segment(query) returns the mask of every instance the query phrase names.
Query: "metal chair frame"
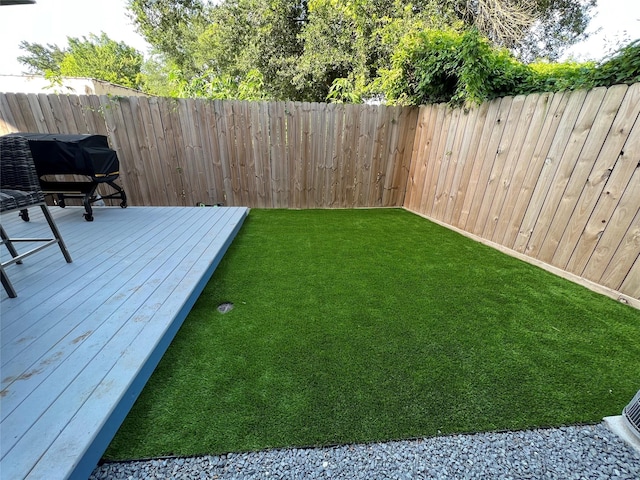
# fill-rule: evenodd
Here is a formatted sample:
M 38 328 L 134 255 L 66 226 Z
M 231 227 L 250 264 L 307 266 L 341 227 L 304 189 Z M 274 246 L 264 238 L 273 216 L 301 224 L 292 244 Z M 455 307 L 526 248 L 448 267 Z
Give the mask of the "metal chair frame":
M 9 297 L 14 298 L 18 295 L 6 272 L 6 267 L 13 264 L 21 264 L 23 259 L 38 252 L 47 247 L 58 244 L 66 261 L 71 264 L 72 260 L 57 226 L 45 202 L 45 196 L 41 188 L 28 142 L 25 138 L 17 137 L 0 137 L 0 211 L 3 215 L 18 212 L 23 221 L 29 221 L 27 207 L 40 206 L 54 237 L 42 238 L 11 238 L 0 223 L 0 243 L 6 246 L 12 259 L 0 262 L 0 280 Z M 40 243 L 42 244 L 19 254 L 14 244 L 19 242 Z

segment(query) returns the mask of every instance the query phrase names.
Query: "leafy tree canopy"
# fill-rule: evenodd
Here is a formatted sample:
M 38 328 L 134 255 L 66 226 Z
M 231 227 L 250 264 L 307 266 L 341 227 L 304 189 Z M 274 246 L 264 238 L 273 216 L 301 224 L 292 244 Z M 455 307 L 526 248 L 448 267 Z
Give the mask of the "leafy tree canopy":
M 392 68 L 382 72 L 377 81 L 380 89 L 388 100 L 395 103 L 413 105 L 446 102 L 456 106 L 466 102 L 478 103 L 498 97 L 549 91 L 609 86 L 620 83 L 634 83 L 640 81 L 640 40 L 631 43 L 600 63 L 589 62 L 581 63 L 571 62 L 553 63 L 542 61 L 526 64 L 520 61 L 507 49 L 494 46 L 475 29 L 463 32 L 446 29 L 424 31 L 405 38 L 402 45 L 394 55 Z
M 220 90 L 212 84 L 235 84 L 235 92 L 241 84 L 261 85 L 261 98 L 324 101 L 328 96 L 335 100 L 359 101 L 363 96 L 376 94 L 374 81 L 382 70 L 389 70 L 393 54 L 404 37 L 425 30 L 449 28 L 459 31 L 473 27 L 495 45 L 509 48 L 522 58 L 529 59 L 540 56 L 552 59 L 583 35 L 595 0 L 414 0 L 299 0 L 295 2 L 284 0 L 223 0 L 214 2 L 201 0 L 128 0 L 131 16 L 139 31 L 157 51 L 171 90 L 206 96 Z M 162 68 L 154 71 L 160 75 Z
M 143 55 L 135 49 L 122 42 L 117 42 L 109 38 L 104 32 L 99 36 L 92 34 L 87 37 L 77 38 L 67 37 L 68 47 L 62 48 L 50 44 L 46 46 L 35 43 L 22 42 L 20 48 L 26 51 L 27 55 L 17 57 L 19 61 L 26 65 L 31 73 L 41 74 L 53 79 L 57 79 L 62 76 L 95 78 L 131 88 L 140 88 L 142 79 L 141 70 L 143 62 Z

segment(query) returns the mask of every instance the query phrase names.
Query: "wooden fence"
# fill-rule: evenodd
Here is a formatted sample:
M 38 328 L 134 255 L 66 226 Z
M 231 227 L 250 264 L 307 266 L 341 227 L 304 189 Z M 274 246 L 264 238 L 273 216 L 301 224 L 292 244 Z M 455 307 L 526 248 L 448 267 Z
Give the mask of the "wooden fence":
M 637 300 L 640 294 L 640 83 L 630 87 L 623 85 L 586 91 L 566 92 L 502 98 L 471 109 L 450 109 L 443 105 L 421 107 L 404 205 L 408 209 L 491 243 L 626 295 Z
M 333 208 L 402 206 L 418 111 L 409 108 L 287 102 L 269 103 L 158 98 L 154 97 L 120 97 L 0 93 L 0 134 L 18 131 L 52 133 L 96 133 L 107 135 L 121 162 L 121 179 L 131 205 L 193 205 L 197 203 L 290 208 Z
M 16 131 L 106 134 L 122 160 L 121 178 L 132 205 L 193 205 L 197 203 L 293 208 L 333 208 L 401 206 L 524 259 L 614 293 L 619 292 L 636 306 L 640 304 L 640 85 L 502 98 L 470 109 L 451 109 L 444 105 L 410 108 L 282 102 L 258 103 L 153 98 L 0 94 L 0 134 Z

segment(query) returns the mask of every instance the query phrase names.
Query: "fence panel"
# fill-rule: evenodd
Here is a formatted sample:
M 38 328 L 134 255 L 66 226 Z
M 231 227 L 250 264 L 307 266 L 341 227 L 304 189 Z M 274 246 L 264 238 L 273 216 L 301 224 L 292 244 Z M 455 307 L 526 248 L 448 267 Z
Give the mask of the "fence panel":
M 640 145 L 640 83 L 629 87 L 622 85 L 591 90 L 498 99 L 479 107 L 478 113 L 440 106 L 421 107 L 405 202 L 406 208 L 490 242 L 500 248 L 522 253 L 536 262 L 557 267 L 587 283 L 592 282 L 627 296 L 627 301 L 640 301 Z M 433 139 L 426 125 L 434 119 L 434 109 L 439 109 Z
M 291 102 L 249 102 L 183 99 L 0 93 L 0 134 L 21 131 L 52 133 L 95 133 L 107 135 L 121 162 L 121 180 L 131 205 L 193 205 L 199 202 L 265 208 L 340 208 L 401 206 L 504 248 L 552 266 L 640 300 L 640 93 L 640 84 L 582 91 L 500 98 L 468 109 L 452 109 L 443 104 L 413 108 Z

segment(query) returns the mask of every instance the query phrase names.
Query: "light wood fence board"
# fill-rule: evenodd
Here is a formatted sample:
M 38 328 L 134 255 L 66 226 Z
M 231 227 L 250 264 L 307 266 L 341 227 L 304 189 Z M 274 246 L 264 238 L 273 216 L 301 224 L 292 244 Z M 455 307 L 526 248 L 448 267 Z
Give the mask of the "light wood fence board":
M 270 113 L 272 108 L 278 108 L 282 113 L 280 114 L 283 124 L 283 134 L 280 148 L 282 153 L 275 156 L 271 155 L 272 169 L 277 167 L 279 163 L 283 166 L 283 170 L 282 187 L 286 194 L 281 202 L 278 206 L 283 207 L 287 206 L 291 207 L 295 204 L 296 186 L 296 172 L 299 167 L 300 160 L 299 143 L 299 126 L 295 115 L 297 107 L 295 102 L 288 101 L 284 103 L 273 103 L 269 105 Z
M 460 216 L 456 225 L 459 228 L 464 230 L 468 224 L 471 226 L 469 219 L 472 209 L 476 208 L 475 200 L 480 176 L 484 166 L 484 161 L 491 136 L 491 132 L 495 125 L 500 111 L 501 99 L 496 99 L 488 103 L 486 116 L 480 119 L 483 125 L 479 124 L 477 128 L 481 130 L 480 139 L 473 157 L 473 164 L 460 212 Z
M 614 212 L 618 203 L 628 186 L 634 173 L 638 168 L 638 159 L 636 155 L 640 150 L 640 122 L 637 122 L 629 136 L 629 140 L 624 144 L 624 150 L 620 154 L 606 182 L 596 205 L 578 242 L 571 258 L 567 266 L 568 270 L 584 277 L 586 265 L 590 261 L 599 263 L 599 257 L 592 258 L 597 245 L 606 228 L 612 222 Z M 636 197 L 631 201 L 637 208 L 638 204 Z M 630 191 L 636 191 L 635 185 Z M 594 271 L 598 271 L 597 266 L 594 266 Z
M 151 151 L 154 169 L 158 170 L 158 176 L 162 183 L 155 187 L 162 191 L 163 197 L 164 205 L 176 205 L 179 200 L 177 188 L 172 181 L 172 175 L 170 166 L 165 161 L 171 157 L 170 152 L 170 147 L 166 133 L 165 124 L 163 120 L 158 99 L 155 97 L 150 97 L 146 105 L 150 121 L 148 127 L 151 130 L 147 133 L 155 139 L 155 149 Z
M 198 170 L 202 172 L 202 180 L 204 184 L 205 190 L 199 192 L 196 196 L 196 201 L 198 204 L 202 203 L 206 205 L 216 203 L 215 199 L 216 193 L 216 181 L 214 171 L 214 165 L 212 159 L 212 142 L 210 136 L 210 130 L 209 125 L 215 121 L 209 117 L 209 113 L 207 107 L 208 102 L 202 99 L 194 99 L 195 106 L 194 118 L 195 124 L 195 139 L 198 143 L 197 152 Z M 251 146 L 251 137 L 247 141 Z M 253 155 L 249 156 L 253 159 Z
M 43 114 L 45 125 L 46 130 L 43 130 L 43 132 L 52 133 L 60 133 L 59 124 L 56 120 L 52 106 L 51 101 L 52 100 L 51 96 L 43 93 L 37 95 L 39 105 L 41 110 Z
M 413 210 L 417 209 L 420 203 L 422 191 L 416 188 L 418 181 L 423 178 L 426 171 L 426 165 L 428 156 L 426 152 L 431 141 L 428 129 L 430 125 L 430 115 L 433 108 L 430 106 L 420 106 L 419 109 L 416 139 L 413 144 L 410 169 L 408 178 L 407 193 L 404 200 L 404 207 Z
M 251 125 L 250 154 L 255 177 L 254 182 L 255 189 L 254 192 L 254 205 L 260 208 L 266 208 L 266 193 L 267 183 L 264 177 L 264 162 L 262 146 L 268 144 L 268 139 L 264 139 L 263 125 L 260 120 L 263 105 L 262 102 L 257 102 L 250 105 L 250 120 L 249 124 Z
M 417 117 L 417 109 L 402 109 L 398 107 L 394 118 L 397 120 L 391 124 L 395 126 L 393 130 L 393 144 L 389 143 L 390 147 L 393 152 L 393 156 L 389 158 L 389 163 L 393 165 L 394 174 L 392 183 L 388 186 L 387 190 L 391 192 L 391 196 L 388 202 L 383 206 L 393 206 L 402 205 L 404 197 L 406 193 L 406 184 L 407 178 L 410 168 L 412 145 L 415 140 L 415 136 Z
M 566 270 L 567 265 L 594 209 L 597 201 L 612 170 L 617 158 L 625 143 L 638 115 L 638 110 L 640 106 L 640 84 L 636 84 L 626 90 L 624 98 L 603 145 L 600 150 L 569 221 L 551 263 Z
M 360 108 L 355 109 L 354 132 L 355 132 L 354 139 L 353 152 L 355 150 L 353 172 L 353 193 L 354 203 L 357 207 L 362 206 L 362 192 L 364 181 L 365 168 L 364 161 L 364 151 L 367 145 L 366 138 L 366 125 L 363 125 L 364 114 L 365 110 Z
M 327 106 L 325 111 L 327 115 L 325 128 L 324 161 L 324 194 L 322 207 L 333 208 L 335 200 L 335 188 L 336 181 L 335 168 L 335 145 L 336 131 L 337 109 L 337 104 L 334 103 Z M 322 115 L 322 113 L 319 109 L 319 114 Z
M 22 113 L 23 118 L 24 122 L 24 132 L 38 132 L 40 125 L 36 117 L 37 117 L 36 112 L 33 111 L 32 106 L 30 102 L 27 94 L 23 93 L 16 93 L 14 98 L 16 103 L 16 107 L 19 108 Z
M 560 217 L 559 222 L 565 226 L 568 218 L 560 216 L 558 210 L 566 191 L 567 186 L 572 176 L 594 122 L 600 109 L 607 89 L 594 89 L 588 92 L 577 120 L 572 130 L 547 194 L 544 199 L 540 213 L 540 217 L 550 221 L 539 222 L 539 226 L 534 232 L 531 239 L 533 245 L 528 254 L 548 263 L 552 259 L 562 232 L 555 234 L 552 225 L 554 219 Z
M 140 164 L 136 166 L 136 177 L 141 189 L 145 204 L 149 204 L 153 205 L 156 200 L 155 188 L 150 184 L 149 179 L 152 175 L 153 168 L 149 149 L 148 145 L 149 141 L 145 131 L 145 121 L 140 110 L 137 97 L 125 97 L 122 104 L 123 108 L 123 115 L 127 124 L 127 131 L 130 142 L 132 142 L 135 150 L 142 160 Z
M 112 99 L 106 96 L 100 96 L 101 102 L 104 107 L 105 117 L 106 122 L 111 126 L 109 130 L 112 134 L 111 140 L 113 148 L 116 149 L 120 162 L 120 172 L 124 187 L 127 194 L 127 198 L 133 198 L 140 202 L 143 197 L 140 183 L 137 178 L 136 166 L 132 159 L 137 158 L 138 152 L 134 150 L 134 145 L 129 139 L 123 113 L 122 103 L 120 100 Z M 57 96 L 52 96 L 50 100 L 57 98 Z
M 100 127 L 98 126 L 100 123 L 104 126 L 104 122 L 100 122 L 96 123 L 96 118 L 95 120 L 93 109 L 90 103 L 90 96 L 83 95 L 78 97 L 78 108 L 82 113 L 84 117 L 87 129 L 85 133 L 90 134 L 95 134 L 100 133 Z M 42 131 L 45 129 L 40 127 L 38 131 Z
M 611 271 L 617 271 L 621 268 L 628 272 L 632 263 L 633 255 L 638 252 L 639 247 L 634 241 L 640 231 L 640 167 L 636 167 L 633 175 L 602 234 L 593 253 L 589 258 L 582 276 L 598 283 L 608 286 L 616 285 L 610 288 L 618 288 L 621 281 L 603 279 L 606 270 L 610 273 L 607 275 L 611 278 Z
M 494 170 L 495 180 L 492 190 L 492 194 L 487 217 L 483 232 L 483 237 L 492 240 L 503 211 L 505 199 L 511 186 L 512 180 L 517 166 L 517 162 L 533 115 L 537 98 L 535 94 L 528 96 L 516 96 L 513 101 L 509 115 L 494 162 Z
M 329 132 L 331 139 L 329 154 L 330 154 L 330 162 L 329 166 L 330 170 L 330 193 L 328 207 L 335 208 L 340 206 L 340 200 L 339 195 L 341 182 L 340 173 L 340 155 L 342 132 L 344 126 L 343 122 L 344 118 L 344 109 L 342 104 L 332 104 L 331 107 L 333 115 L 331 129 Z
M 620 288 L 620 291 L 636 299 L 640 299 L 640 254 L 639 254 Z
M 530 252 L 539 250 L 536 241 L 536 232 L 551 219 L 540 218 L 540 212 L 555 176 L 568 141 L 586 96 L 586 91 L 577 91 L 570 95 L 557 128 L 553 135 L 553 140 L 544 162 L 543 166 L 523 221 L 521 232 L 531 232 L 527 235 L 520 235 L 516 242 L 515 249 L 530 256 Z
M 616 290 L 620 290 L 622 283 L 629 272 L 635 260 L 635 256 L 640 252 L 640 209 L 637 210 L 636 216 L 632 221 L 630 226 L 611 259 L 609 265 L 600 278 L 598 283 L 602 285 L 607 285 Z
M 542 247 L 540 256 L 545 261 L 555 264 L 554 259 L 558 252 L 558 248 L 565 249 L 567 244 L 559 246 L 561 240 L 564 235 L 581 193 L 606 138 L 610 131 L 611 125 L 623 99 L 627 88 L 627 85 L 620 85 L 607 90 L 599 110 L 589 131 L 584 145 L 577 159 L 575 166 L 568 179 L 567 184 L 550 226 L 548 234 Z
M 242 205 L 241 189 L 240 178 L 241 174 L 236 143 L 236 115 L 235 102 L 229 101 L 224 102 L 224 114 L 226 121 L 226 127 L 225 134 L 226 140 L 225 145 L 227 153 L 227 157 L 229 160 L 231 180 L 231 195 L 228 200 L 229 206 L 235 206 Z
M 550 94 L 531 95 L 536 101 L 534 110 L 530 115 L 526 131 L 522 132 L 523 142 L 516 158 L 512 157 L 510 161 L 514 164 L 514 169 L 510 184 L 503 203 L 503 208 L 501 212 L 501 220 L 496 226 L 493 236 L 493 242 L 504 244 L 505 237 L 510 236 L 515 237 L 518 231 L 519 221 L 515 227 L 510 222 L 514 215 L 519 215 L 516 211 L 522 192 L 525 180 L 531 166 L 535 148 L 538 143 L 545 118 L 548 113 Z M 521 215 L 517 218 L 521 220 Z
M 64 116 L 59 96 L 55 95 L 48 98 L 51 108 L 52 113 L 55 121 L 56 127 L 56 133 L 60 133 L 64 134 L 71 133 L 67 128 L 64 121 Z
M 371 189 L 368 204 L 368 206 L 383 207 L 392 193 L 390 189 L 386 188 L 388 180 L 387 175 L 389 160 L 389 153 L 387 147 L 390 143 L 394 130 L 390 127 L 396 120 L 395 109 L 377 109 L 378 116 L 378 120 L 374 139 L 375 145 L 372 157 L 372 164 Z
M 375 147 L 375 137 L 377 129 L 377 116 L 375 112 L 376 108 L 371 105 L 367 105 L 365 109 L 361 112 L 361 121 L 363 125 L 363 134 L 360 138 L 361 149 L 360 158 L 362 158 L 362 168 L 358 170 L 362 173 L 360 184 L 359 206 L 364 207 L 370 205 L 369 200 L 372 188 L 372 182 L 376 182 L 373 170 L 373 151 Z
M 67 97 L 69 100 L 70 107 L 74 118 L 78 134 L 87 134 L 95 131 L 90 128 L 83 108 L 78 95 L 68 95 Z
M 495 129 L 489 144 L 487 154 L 487 164 L 488 176 L 485 185 L 482 199 L 474 227 L 474 233 L 486 239 L 484 231 L 494 231 L 490 226 L 495 222 L 490 218 L 491 208 L 495 199 L 509 150 L 524 104 L 524 97 L 516 96 L 503 98 L 503 109 L 505 100 L 509 103 L 509 109 L 504 108 L 505 115 L 500 119 L 500 128 Z
M 44 114 L 41 107 L 37 94 L 28 94 L 27 96 L 28 106 L 31 110 L 33 114 L 35 122 L 35 128 L 34 132 L 44 132 L 48 131 Z
M 452 128 L 449 134 L 449 139 L 451 143 L 445 144 L 445 152 L 439 180 L 436 188 L 436 192 L 433 215 L 437 218 L 443 219 L 448 206 L 452 199 L 452 185 L 456 170 L 457 171 L 460 159 L 460 151 L 463 139 L 466 133 L 466 126 L 468 115 L 465 110 L 459 108 L 454 110 L 454 114 L 452 120 Z
M 225 205 L 232 205 L 233 199 L 233 192 L 232 175 L 229 157 L 229 152 L 227 146 L 228 139 L 227 130 L 227 111 L 225 107 L 226 103 L 216 99 L 213 104 L 216 126 L 216 130 L 218 137 L 218 156 L 222 167 L 224 191 L 224 201 Z
M 540 96 L 535 93 L 526 97 L 516 128 L 513 140 L 510 144 L 504 169 L 498 185 L 498 194 L 494 199 L 490 213 L 490 219 L 496 217 L 501 221 L 497 220 L 491 224 L 487 234 L 494 242 L 499 243 L 504 236 L 507 225 L 504 219 L 509 218 L 514 207 L 517 193 L 520 189 L 522 181 L 528 167 L 527 153 L 531 150 L 537 139 L 536 122 L 536 114 L 539 110 L 538 101 Z
M 303 197 L 302 186 L 304 171 L 304 155 L 302 139 L 303 133 L 303 124 L 302 126 L 303 112 L 302 103 L 295 103 L 290 106 L 291 115 L 296 121 L 292 121 L 292 127 L 287 134 L 287 139 L 294 156 L 293 168 L 290 173 L 292 181 L 290 196 L 292 200 L 291 205 L 292 208 L 302 208 Z M 282 201 L 284 205 L 285 200 L 283 197 Z M 274 166 L 277 161 L 274 159 Z
M 461 138 L 459 146 L 454 148 L 455 162 L 456 166 L 449 189 L 448 199 L 443 218 L 445 222 L 449 224 L 453 223 L 453 217 L 456 205 L 461 205 L 458 198 L 461 193 L 460 184 L 464 177 L 465 171 L 469 171 L 467 165 L 472 162 L 472 157 L 469 152 L 472 141 L 478 136 L 474 134 L 479 109 L 475 107 L 464 109 L 465 127 L 461 132 Z
M 313 208 L 320 208 L 325 205 L 327 200 L 326 189 L 326 164 L 327 120 L 330 114 L 324 107 L 319 104 L 315 103 L 312 106 L 313 141 L 314 143 L 312 161 L 314 164 L 314 193 L 312 197 L 314 201 Z M 322 114 L 324 110 L 327 114 Z
M 429 183 L 429 191 L 427 192 L 425 210 L 430 215 L 432 215 L 434 205 L 436 201 L 437 186 L 440 181 L 440 175 L 445 154 L 447 150 L 447 144 L 453 116 L 453 110 L 446 105 L 442 107 L 444 116 L 441 129 L 437 133 L 439 137 L 437 150 L 433 150 L 430 158 L 430 162 L 433 169 L 430 176 L 428 177 Z
M 415 197 L 414 206 L 411 210 L 422 212 L 426 211 L 427 200 L 429 192 L 430 178 L 434 169 L 432 159 L 435 155 L 440 137 L 440 132 L 444 119 L 444 110 L 442 105 L 430 105 L 424 108 L 430 108 L 429 122 L 426 130 L 422 130 L 427 134 L 422 150 L 418 150 L 419 154 L 418 158 L 412 158 L 412 163 L 418 160 L 421 164 L 420 168 L 416 169 L 416 173 L 411 184 L 406 186 L 417 192 L 412 195 Z
M 185 153 L 183 135 L 179 118 L 179 104 L 177 99 L 162 99 L 159 103 L 160 110 L 163 120 L 163 127 L 167 141 L 168 154 L 169 156 L 164 162 L 178 197 L 178 203 L 175 205 L 187 206 L 185 179 L 184 171 Z
M 18 132 L 22 131 L 23 132 L 28 131 L 28 127 L 25 119 L 25 115 L 29 115 L 31 112 L 23 112 L 18 103 L 16 97 L 16 93 L 8 93 L 4 95 L 7 106 L 8 111 L 12 113 L 13 119 L 13 124 Z
M 432 135 L 429 147 L 425 150 L 426 160 L 426 172 L 416 187 L 421 191 L 419 211 L 424 212 L 430 211 L 429 204 L 431 199 L 431 206 L 433 203 L 432 195 L 435 185 L 434 180 L 434 172 L 436 171 L 437 157 L 437 153 L 442 136 L 441 134 L 444 128 L 445 119 L 448 107 L 444 104 L 440 104 L 432 107 L 436 110 L 430 115 L 433 123 L 433 129 L 429 131 Z M 435 181 L 437 184 L 437 179 Z
M 486 102 L 478 106 L 472 106 L 470 112 L 471 117 L 468 119 L 467 126 L 468 131 L 461 155 L 463 159 L 463 166 L 459 178 L 454 181 L 455 194 L 455 198 L 448 222 L 453 225 L 459 225 L 465 198 L 468 192 L 470 182 L 476 156 L 490 103 Z
M 490 187 L 493 182 L 492 177 L 494 174 L 494 164 L 505 127 L 508 121 L 513 101 L 513 97 L 504 97 L 501 101 L 500 108 L 488 141 L 486 152 L 483 158 L 483 163 L 474 197 L 472 210 L 470 212 L 469 219 L 471 223 L 469 230 L 476 235 L 481 236 L 488 214 L 491 198 L 487 193 Z
M 3 135 L 19 131 L 16 120 L 14 118 L 14 114 L 9 104 L 8 98 L 8 94 L 0 94 L 0 134 Z
M 561 92 L 553 95 L 546 112 L 545 119 L 533 155 L 526 172 L 519 195 L 509 221 L 508 233 L 509 237 L 503 244 L 521 253 L 525 248 L 533 228 L 527 220 L 527 214 L 542 170 L 544 166 L 558 126 L 568 103 L 569 96 Z
M 206 205 L 215 203 L 216 189 L 216 183 L 212 159 L 212 143 L 209 134 L 209 129 L 208 125 L 214 121 L 208 117 L 206 106 L 206 102 L 201 99 L 193 99 L 191 107 L 193 118 L 193 140 L 195 142 L 195 154 L 196 163 L 192 172 L 197 172 L 200 177 L 200 187 L 198 191 L 194 196 L 195 201 L 193 205 L 202 203 Z M 252 140 L 248 138 L 249 145 Z

